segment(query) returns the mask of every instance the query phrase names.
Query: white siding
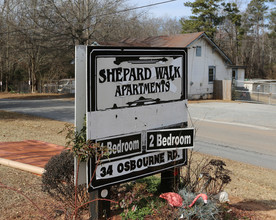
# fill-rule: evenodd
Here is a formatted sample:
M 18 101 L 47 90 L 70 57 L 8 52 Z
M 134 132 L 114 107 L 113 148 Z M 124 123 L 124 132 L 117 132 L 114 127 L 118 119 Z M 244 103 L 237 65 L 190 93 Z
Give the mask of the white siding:
M 221 56 L 217 51 L 213 50 L 211 46 L 207 42 L 207 41 L 203 39 L 199 39 L 190 46 L 188 50 L 188 95 L 190 99 L 192 98 L 196 99 L 201 98 L 208 98 L 212 97 L 213 89 L 213 83 L 208 83 L 208 70 L 209 66 L 216 66 L 215 76 L 215 80 L 231 80 L 231 70 L 227 68 L 225 62 Z M 196 46 L 201 46 L 202 50 L 201 57 L 196 57 Z
M 240 87 L 244 87 L 244 83 L 245 69 L 239 68 L 238 71 L 238 75 L 237 79 L 236 86 Z

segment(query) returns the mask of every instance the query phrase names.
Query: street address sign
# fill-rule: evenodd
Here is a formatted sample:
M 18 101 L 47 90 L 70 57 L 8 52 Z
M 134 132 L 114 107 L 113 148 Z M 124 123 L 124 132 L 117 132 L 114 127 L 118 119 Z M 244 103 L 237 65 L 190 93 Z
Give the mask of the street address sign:
M 113 160 L 102 162 L 96 165 L 95 160 L 90 160 L 88 168 L 89 168 L 89 173 L 88 178 L 92 180 L 90 186 L 92 190 L 98 189 L 117 184 L 133 180 L 147 176 L 156 174 L 171 168 L 187 165 L 187 150 L 179 150 L 160 151 L 145 153 L 138 155 L 117 160 Z
M 98 155 L 94 159 L 90 161 L 90 168 L 89 178 L 93 178 L 90 186 L 92 189 L 96 189 L 128 181 L 150 175 L 161 172 L 162 171 L 171 168 L 185 165 L 187 161 L 186 155 L 187 153 L 186 149 L 193 147 L 193 139 L 194 129 L 178 128 L 170 129 L 154 130 L 148 131 L 143 135 L 140 133 L 118 136 L 96 140 L 96 141 L 100 146 Z M 99 164 L 95 164 L 100 154 L 103 154 L 103 147 L 107 151 L 108 156 L 102 158 Z M 142 136 L 147 140 L 146 148 L 141 147 L 143 146 Z

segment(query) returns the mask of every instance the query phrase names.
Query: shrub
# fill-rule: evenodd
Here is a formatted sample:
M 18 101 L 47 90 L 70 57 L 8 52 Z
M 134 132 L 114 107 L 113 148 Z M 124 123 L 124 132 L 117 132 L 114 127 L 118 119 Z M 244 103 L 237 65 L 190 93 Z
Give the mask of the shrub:
M 151 216 L 155 215 L 159 205 L 158 200 L 159 200 L 158 196 L 159 192 L 158 191 L 160 183 L 160 178 L 155 176 L 151 176 L 131 182 L 114 186 L 112 188 L 113 200 L 120 200 L 119 204 L 123 211 L 120 215 L 125 219 L 143 219 L 147 216 Z
M 64 150 L 58 155 L 53 156 L 48 162 L 45 166 L 45 171 L 42 176 L 42 190 L 47 193 L 52 197 L 64 205 L 63 209 L 68 210 L 69 208 L 71 213 L 76 207 L 75 200 L 75 196 L 77 196 L 78 205 L 88 201 L 88 194 L 85 185 L 79 185 L 77 188 L 77 193 L 75 192 L 74 177 L 74 160 L 73 153 L 67 150 Z
M 202 169 L 202 179 L 206 181 L 202 186 L 201 190 L 199 191 L 204 191 L 211 195 L 213 195 L 217 194 L 222 191 L 227 184 L 231 182 L 231 178 L 229 175 L 230 171 L 226 169 L 225 168 L 226 164 L 221 160 L 218 160 L 212 159 L 207 165 L 203 171 Z
M 227 184 L 231 182 L 230 171 L 224 167 L 227 165 L 221 160 L 215 159 L 210 160 L 207 158 L 200 161 L 194 161 L 192 156 L 193 154 L 191 151 L 191 155 L 188 161 L 188 165 L 184 168 L 185 172 L 184 175 L 181 175 L 181 181 L 180 188 L 185 188 L 189 191 L 194 193 L 197 192 L 203 192 L 209 195 L 213 195 L 217 194 L 223 190 Z
M 62 133 L 65 132 L 66 134 L 66 140 L 67 140 L 66 144 L 66 148 L 71 150 L 76 158 L 77 156 L 80 161 L 87 161 L 89 157 L 95 155 L 96 151 L 97 144 L 94 144 L 89 141 L 86 140 L 86 126 L 85 122 L 82 128 L 79 132 L 70 124 L 66 124 L 64 129 L 58 133 Z M 83 120 L 86 121 L 86 119 Z

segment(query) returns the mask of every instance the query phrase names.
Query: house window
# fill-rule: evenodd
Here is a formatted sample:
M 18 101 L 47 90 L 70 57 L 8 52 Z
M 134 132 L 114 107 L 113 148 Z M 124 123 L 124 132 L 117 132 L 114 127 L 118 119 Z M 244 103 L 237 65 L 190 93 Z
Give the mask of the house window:
M 200 57 L 201 55 L 201 46 L 196 46 L 196 56 Z
M 213 82 L 215 78 L 215 70 L 216 70 L 215 66 L 209 66 L 208 75 L 208 81 L 209 83 L 213 83 Z
M 238 78 L 238 69 L 232 69 L 232 78 L 233 80 L 237 80 Z

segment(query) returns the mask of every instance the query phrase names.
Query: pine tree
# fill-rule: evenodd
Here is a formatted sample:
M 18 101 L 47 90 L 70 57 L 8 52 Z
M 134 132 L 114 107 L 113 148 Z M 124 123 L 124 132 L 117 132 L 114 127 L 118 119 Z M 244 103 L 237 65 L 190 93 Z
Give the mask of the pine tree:
M 225 45 L 227 40 L 229 44 L 229 48 L 225 48 L 229 51 L 231 51 L 231 59 L 237 64 L 239 64 L 240 60 L 239 61 L 240 53 L 241 41 L 242 41 L 244 34 L 244 29 L 242 28 L 241 21 L 242 16 L 238 7 L 236 3 L 222 3 L 224 15 L 223 18 L 223 22 L 222 29 L 224 33 L 226 33 L 227 38 L 225 40 L 225 36 L 222 37 L 224 41 L 223 45 Z
M 183 33 L 189 33 L 203 31 L 211 38 L 214 39 L 216 31 L 218 26 L 222 21 L 222 17 L 218 14 L 220 6 L 218 3 L 222 1 L 220 0 L 197 0 L 193 2 L 188 2 L 184 3 L 185 6 L 193 8 L 192 9 L 192 14 L 194 14 L 188 18 L 190 19 L 182 19 L 181 21 Z

